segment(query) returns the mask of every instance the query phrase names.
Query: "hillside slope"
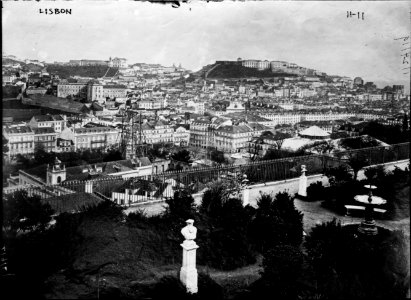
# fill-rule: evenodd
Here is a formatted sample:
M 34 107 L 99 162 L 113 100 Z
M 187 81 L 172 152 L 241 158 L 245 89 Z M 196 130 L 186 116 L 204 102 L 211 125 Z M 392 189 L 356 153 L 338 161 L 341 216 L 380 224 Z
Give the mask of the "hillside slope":
M 213 68 L 208 68 L 209 72 L 208 73 L 207 78 L 236 78 L 255 77 L 260 78 L 285 77 L 283 76 L 291 77 L 298 76 L 294 74 L 284 73 L 272 73 L 271 70 L 266 70 L 260 71 L 256 69 L 244 67 L 239 65 L 228 65 L 222 64 L 216 66 Z
M 52 65 L 48 65 L 47 70 L 49 73 L 59 75 L 60 78 L 68 78 L 71 76 L 77 76 L 97 78 L 104 77 L 102 76 L 110 77 L 114 76 L 117 72 L 119 68 L 109 68 L 106 66 L 72 66 Z

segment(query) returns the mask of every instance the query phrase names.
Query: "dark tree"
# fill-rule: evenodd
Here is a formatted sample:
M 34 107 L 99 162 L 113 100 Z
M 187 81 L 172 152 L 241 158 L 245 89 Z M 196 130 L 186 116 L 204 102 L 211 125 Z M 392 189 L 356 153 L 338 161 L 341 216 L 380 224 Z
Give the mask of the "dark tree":
M 329 168 L 325 170 L 324 174 L 328 177 L 331 186 L 343 183 L 352 180 L 353 177 L 347 165 L 340 165 L 340 166 L 333 168 Z
M 309 260 L 314 272 L 312 280 L 316 280 L 318 290 L 327 299 L 349 299 L 354 298 L 369 299 L 373 298 L 386 299 L 400 299 L 405 297 L 409 284 L 409 280 L 405 280 L 409 266 L 404 264 L 406 253 L 404 245 L 406 241 L 403 233 L 380 228 L 378 236 L 368 239 L 358 234 L 358 225 L 341 226 L 340 222 L 335 219 L 330 222 L 315 226 L 306 238 L 305 247 L 307 251 Z
M 274 136 L 275 143 L 278 150 L 281 149 L 282 146 L 285 139 L 293 137 L 288 133 L 276 132 Z
M 304 256 L 299 248 L 291 245 L 277 245 L 264 254 L 263 264 L 262 262 L 263 269 L 260 281 L 260 285 L 263 291 L 257 291 L 257 295 L 263 292 L 263 294 L 269 294 L 271 298 L 288 299 L 296 299 L 299 292 L 299 281 L 303 268 L 303 264 Z
M 210 154 L 210 157 L 212 161 L 217 162 L 215 163 L 222 165 L 220 164 L 226 163 L 227 160 L 226 159 L 224 156 L 224 152 L 217 150 L 212 150 Z
M 39 143 L 40 144 L 37 144 L 34 150 L 34 163 L 37 165 L 52 163 L 53 159 L 55 158 L 55 154 L 53 153 L 46 152 L 43 144 Z
M 191 161 L 190 152 L 188 150 L 184 149 L 183 149 L 171 155 L 171 158 L 177 161 L 188 163 Z
M 107 152 L 107 153 L 104 154 L 103 161 L 106 162 L 113 161 L 122 160 L 122 155 L 119 149 L 114 147 L 110 147 Z
M 206 255 L 208 263 L 213 266 L 222 269 L 233 269 L 255 262 L 255 258 L 253 253 L 251 247 L 247 233 L 251 217 L 247 208 L 244 208 L 240 199 L 230 197 L 232 186 L 222 182 L 217 182 L 212 184 L 204 194 L 199 210 L 202 219 L 200 223 L 204 224 L 202 230 L 204 234 L 199 236 L 198 243 L 204 245 L 203 250 Z
M 409 128 L 408 119 L 408 115 L 406 114 L 404 114 L 403 118 L 402 127 L 403 131 L 407 131 Z
M 250 229 L 251 237 L 259 249 L 264 252 L 276 245 L 283 243 L 294 245 L 298 245 L 302 242 L 303 226 L 303 214 L 295 208 L 294 199 L 286 192 L 281 192 L 276 194 L 274 200 L 271 195 L 263 194 L 260 197 L 257 201 L 258 207 Z
M 358 154 L 359 155 L 354 154 L 349 157 L 348 163 L 353 170 L 354 174 L 354 180 L 357 180 L 358 172 L 363 168 L 369 164 L 368 160 L 362 155 Z
M 313 149 L 317 151 L 318 153 L 323 154 L 330 154 L 335 148 L 335 147 L 332 141 L 328 140 L 316 145 L 314 145 Z
M 373 138 L 372 137 L 364 136 L 360 136 L 356 137 L 347 138 L 340 140 L 339 145 L 347 149 L 357 149 L 380 146 L 380 143 Z
M 167 205 L 166 214 L 170 218 L 179 222 L 179 224 L 184 224 L 184 221 L 191 218 L 195 218 L 196 212 L 196 207 L 193 198 L 190 193 L 185 190 L 180 190 L 175 192 L 173 197 L 166 200 Z
M 40 197 L 36 195 L 32 196 L 28 195 L 27 191 L 23 190 L 20 190 L 10 194 L 5 195 L 3 199 L 3 207 L 4 211 L 3 220 L 3 226 L 8 232 L 15 233 L 22 231 L 38 229 L 42 230 L 46 228 L 51 219 L 51 217 L 54 212 L 49 204 L 43 204 Z

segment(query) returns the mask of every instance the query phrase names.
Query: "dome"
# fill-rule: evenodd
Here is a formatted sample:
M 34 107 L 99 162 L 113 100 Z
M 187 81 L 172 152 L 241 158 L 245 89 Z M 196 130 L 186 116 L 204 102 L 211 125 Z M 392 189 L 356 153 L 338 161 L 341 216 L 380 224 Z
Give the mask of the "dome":
M 320 139 L 329 138 L 330 136 L 330 134 L 325 131 L 317 126 L 312 126 L 304 130 L 299 133 L 300 136 L 309 138 L 314 139 Z

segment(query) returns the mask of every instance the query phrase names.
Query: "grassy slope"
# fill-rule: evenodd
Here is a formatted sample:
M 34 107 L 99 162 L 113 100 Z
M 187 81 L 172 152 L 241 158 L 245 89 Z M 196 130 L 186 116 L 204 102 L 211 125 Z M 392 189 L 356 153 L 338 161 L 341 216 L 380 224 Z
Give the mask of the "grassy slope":
M 57 74 L 61 78 L 68 78 L 71 76 L 77 76 L 97 78 L 103 77 L 106 73 L 109 67 L 105 66 L 71 66 L 51 65 L 47 65 L 47 71 L 51 74 Z M 111 68 L 106 76 L 110 77 L 115 75 L 118 70 L 117 68 Z
M 119 288 L 124 294 L 135 297 L 148 286 L 155 283 L 161 277 L 167 275 L 176 275 L 181 266 L 182 255 L 180 246 L 181 240 L 176 240 L 174 236 L 170 234 L 170 228 L 155 227 L 133 228 L 121 223 L 116 223 L 109 221 L 86 220 L 80 227 L 79 232 L 82 237 L 82 243 L 76 246 L 77 257 L 73 265 L 73 270 L 65 272 L 59 272 L 50 277 L 48 281 L 50 289 L 46 296 L 48 298 L 68 298 L 95 295 L 97 288 L 96 280 L 97 274 L 85 274 L 86 271 L 108 263 L 112 263 L 100 269 L 100 286 L 103 290 L 112 287 Z M 212 278 L 229 290 L 235 290 L 250 283 L 259 278 L 259 263 L 253 265 L 227 272 L 217 270 L 203 266 L 198 266 L 198 272 L 209 273 Z M 201 247 L 197 256 L 201 255 Z

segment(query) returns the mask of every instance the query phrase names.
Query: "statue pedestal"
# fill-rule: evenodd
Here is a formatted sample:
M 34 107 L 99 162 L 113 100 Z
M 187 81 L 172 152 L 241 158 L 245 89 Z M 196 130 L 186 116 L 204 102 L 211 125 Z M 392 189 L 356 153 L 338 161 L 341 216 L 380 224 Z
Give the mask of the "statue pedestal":
M 249 203 L 249 201 L 250 189 L 246 187 L 246 188 L 243 189 L 242 193 L 243 197 L 242 197 L 243 206 L 247 206 Z
M 192 293 L 198 293 L 198 276 L 196 266 L 196 251 L 199 247 L 192 239 L 191 241 L 185 240 L 181 245 L 183 249 L 183 262 L 182 266 L 180 270 L 180 281 L 187 287 L 187 292 Z
M 299 197 L 306 198 L 307 196 L 307 178 L 304 173 L 303 175 L 300 176 L 299 181 L 299 189 L 297 194 Z

